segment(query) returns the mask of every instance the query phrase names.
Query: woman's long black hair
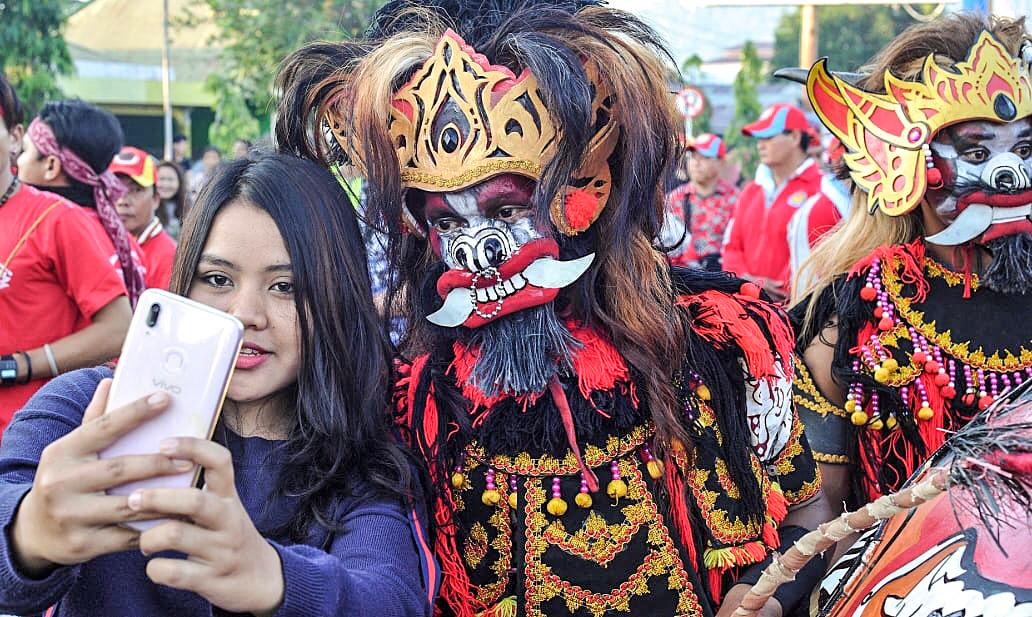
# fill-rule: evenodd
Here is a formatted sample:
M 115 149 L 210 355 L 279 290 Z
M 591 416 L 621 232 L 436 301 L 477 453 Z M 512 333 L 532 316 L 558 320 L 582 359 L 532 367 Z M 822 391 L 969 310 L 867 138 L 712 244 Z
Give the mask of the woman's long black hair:
M 348 197 L 331 174 L 317 164 L 284 154 L 257 152 L 219 167 L 187 214 L 173 270 L 170 290 L 186 296 L 213 222 L 221 208 L 238 200 L 261 208 L 275 221 L 290 256 L 300 337 L 300 364 L 296 386 L 296 418 L 286 442 L 287 460 L 276 483 L 278 494 L 299 498 L 297 514 L 284 529 L 274 531 L 301 542 L 311 530 L 313 522 L 329 531 L 336 529 L 330 518 L 334 504 L 344 495 L 354 495 L 355 481 L 366 480 L 378 495 L 405 498 L 415 493 L 410 455 L 392 437 L 388 413 L 391 348 L 373 304 L 364 247 Z

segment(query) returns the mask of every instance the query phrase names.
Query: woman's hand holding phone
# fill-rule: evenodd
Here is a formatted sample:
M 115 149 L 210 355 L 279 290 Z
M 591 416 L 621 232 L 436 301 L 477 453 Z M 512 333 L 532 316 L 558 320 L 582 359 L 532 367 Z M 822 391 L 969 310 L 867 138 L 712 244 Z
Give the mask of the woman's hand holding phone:
M 81 563 L 100 555 L 132 549 L 138 545 L 139 532 L 121 526 L 128 521 L 154 518 L 153 514 L 130 508 L 126 496 L 106 495 L 105 490 L 129 482 L 158 476 L 180 474 L 192 468 L 192 462 L 174 459 L 164 454 L 124 456 L 100 460 L 97 454 L 128 432 L 165 410 L 171 401 L 166 393 L 158 393 L 104 414 L 112 380 L 106 379 L 99 384 L 80 426 L 43 449 L 32 487 L 19 506 L 11 532 L 14 551 L 20 567 L 29 575 L 40 576 L 57 566 Z
M 225 447 L 210 441 L 184 437 L 166 440 L 162 445 L 162 453 L 174 459 L 191 461 L 204 469 L 205 489 L 188 488 L 140 489 L 129 495 L 129 507 L 142 512 L 159 513 L 164 517 L 176 519 L 144 531 L 140 537 L 139 548 L 146 555 L 164 551 L 177 551 L 187 555 L 186 559 L 159 557 L 150 560 L 146 570 L 148 577 L 156 583 L 195 592 L 223 610 L 260 615 L 273 613 L 282 601 L 285 586 L 279 554 L 256 529 L 236 491 L 231 454 Z

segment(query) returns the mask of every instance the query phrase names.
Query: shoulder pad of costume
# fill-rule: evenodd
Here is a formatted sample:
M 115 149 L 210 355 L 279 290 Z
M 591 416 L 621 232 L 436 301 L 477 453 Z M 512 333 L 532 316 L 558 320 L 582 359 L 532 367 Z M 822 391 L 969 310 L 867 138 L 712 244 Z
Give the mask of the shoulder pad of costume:
M 786 313 L 780 307 L 759 298 L 758 288 L 750 283 L 745 283 L 739 291 L 729 293 L 724 291 L 712 290 L 680 295 L 676 298 L 676 304 L 688 312 L 688 326 L 702 338 L 721 348 L 733 348 L 739 350 L 748 371 L 752 376 L 761 379 L 790 374 L 794 345 L 793 332 Z
M 679 296 L 713 290 L 729 293 L 738 293 L 746 281 L 726 272 L 715 272 L 692 268 L 687 268 L 672 266 L 670 270 L 671 281 L 675 294 Z

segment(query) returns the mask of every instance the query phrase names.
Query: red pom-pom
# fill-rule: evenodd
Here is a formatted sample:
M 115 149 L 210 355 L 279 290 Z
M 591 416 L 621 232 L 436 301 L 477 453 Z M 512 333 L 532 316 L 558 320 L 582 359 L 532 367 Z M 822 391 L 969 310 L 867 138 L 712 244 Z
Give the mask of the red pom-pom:
M 952 399 L 957 395 L 955 388 L 950 386 L 946 386 L 940 389 L 941 396 L 945 399 Z
M 739 293 L 741 295 L 752 298 L 757 299 L 760 297 L 760 288 L 755 284 L 751 282 L 745 282 L 740 286 Z
M 868 301 L 872 301 L 876 299 L 877 293 L 875 288 L 866 286 L 861 289 L 860 294 L 861 299 Z
M 974 404 L 976 399 L 975 395 L 971 393 L 967 393 L 962 397 L 962 401 L 965 405 L 970 407 Z
M 884 310 L 880 307 L 876 307 L 873 313 L 875 318 L 879 319 L 883 317 L 884 313 Z
M 928 359 L 927 354 L 923 351 L 916 351 L 912 356 L 913 362 L 919 365 L 923 365 Z
M 892 329 L 894 325 L 894 321 L 888 316 L 883 316 L 879 321 L 878 326 L 879 330 L 884 331 L 888 331 Z
M 564 202 L 564 213 L 567 224 L 573 229 L 579 232 L 587 229 L 594 221 L 600 209 L 598 200 L 588 192 L 582 189 L 577 189 L 566 195 Z
M 943 179 L 941 171 L 936 167 L 927 168 L 927 177 L 929 188 L 934 189 L 939 189 L 943 187 Z
M 925 363 L 924 368 L 925 372 L 932 374 L 938 373 L 941 366 L 936 360 L 930 360 Z
M 935 384 L 941 387 L 945 386 L 949 384 L 949 376 L 945 373 L 938 373 L 935 378 Z
M 991 395 L 986 395 L 979 398 L 978 405 L 979 409 L 984 411 L 986 409 L 994 402 L 995 398 Z

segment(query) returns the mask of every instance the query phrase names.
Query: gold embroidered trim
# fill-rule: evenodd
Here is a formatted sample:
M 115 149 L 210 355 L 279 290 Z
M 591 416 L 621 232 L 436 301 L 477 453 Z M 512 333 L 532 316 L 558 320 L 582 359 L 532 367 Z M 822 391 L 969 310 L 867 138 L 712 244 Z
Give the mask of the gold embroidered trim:
M 488 548 L 488 539 L 486 530 L 480 522 L 475 522 L 471 528 L 463 549 L 463 555 L 467 565 L 471 568 L 476 568 L 486 555 Z
M 456 176 L 448 177 L 417 170 L 402 170 L 401 179 L 406 185 L 413 184 L 429 185 L 440 189 L 458 189 L 484 179 L 488 176 L 506 172 L 518 172 L 536 178 L 540 175 L 543 165 L 529 161 L 505 159 L 483 163 Z
M 569 582 L 554 574 L 549 566 L 542 562 L 542 558 L 550 543 L 545 534 L 549 521 L 541 509 L 547 499 L 542 479 L 532 478 L 525 479 L 526 495 L 526 608 L 528 617 L 544 617 L 540 604 L 557 597 L 562 598 L 570 612 L 585 609 L 595 617 L 602 617 L 614 611 L 629 612 L 631 598 L 649 594 L 649 579 L 666 576 L 668 589 L 679 591 L 676 617 L 692 617 L 704 614 L 701 605 L 695 594 L 676 548 L 638 468 L 634 461 L 625 458 L 619 462 L 621 475 L 628 483 L 628 494 L 626 499 L 639 501 L 646 520 L 641 523 L 649 528 L 647 543 L 651 547 L 644 559 L 628 579 L 616 588 L 604 593 L 597 593 Z
M 498 455 L 488 459 L 483 448 L 474 442 L 467 449 L 467 456 L 486 463 L 496 470 L 525 477 L 532 477 L 580 474 L 580 468 L 575 456 L 569 450 L 563 459 L 548 455 L 535 459 L 525 452 L 512 457 L 507 455 Z M 603 447 L 589 445 L 584 448 L 583 459 L 588 468 L 598 467 L 623 456 L 641 447 L 652 433 L 653 428 L 650 424 L 636 427 L 623 437 L 610 436 Z
M 792 427 L 790 437 L 786 445 L 773 461 L 768 466 L 769 469 L 773 469 L 776 475 L 781 476 L 787 476 L 795 471 L 795 467 L 792 460 L 797 456 L 803 453 L 802 441 L 803 425 L 793 409 Z
M 794 394 L 792 399 L 795 403 L 824 417 L 830 414 L 844 418 L 848 416 L 847 412 L 842 408 L 831 403 L 818 389 L 807 367 L 799 356 L 793 359 L 795 367 L 795 376 L 794 385 L 796 389 L 804 395 Z
M 783 490 L 783 494 L 789 505 L 796 505 L 804 502 L 816 495 L 822 486 L 819 473 L 812 480 L 803 484 L 798 491 Z
M 974 368 L 1000 372 L 1021 370 L 1032 367 L 1032 351 L 1022 346 L 1017 354 L 1009 350 L 998 350 L 988 357 L 981 347 L 973 351 L 969 349 L 971 342 L 953 342 L 951 331 L 938 332 L 934 321 L 928 323 L 924 322 L 924 312 L 914 309 L 911 304 L 911 299 L 901 296 L 904 284 L 898 275 L 898 270 L 902 264 L 901 258 L 895 256 L 888 265 L 882 269 L 883 285 L 902 320 L 914 328 L 931 342 L 939 347 L 947 354 L 960 360 Z M 941 266 L 930 259 L 925 258 L 924 270 L 931 276 L 938 276 L 945 279 L 949 286 L 956 286 L 963 283 L 963 275 L 952 276 Z M 890 385 L 902 385 L 906 384 L 904 369 L 908 367 L 901 367 L 899 376 Z M 914 374 L 910 374 L 911 381 Z
M 849 456 L 823 453 L 814 450 L 813 453 L 815 460 L 820 463 L 835 464 L 846 464 L 850 462 Z

